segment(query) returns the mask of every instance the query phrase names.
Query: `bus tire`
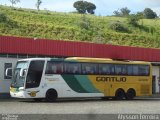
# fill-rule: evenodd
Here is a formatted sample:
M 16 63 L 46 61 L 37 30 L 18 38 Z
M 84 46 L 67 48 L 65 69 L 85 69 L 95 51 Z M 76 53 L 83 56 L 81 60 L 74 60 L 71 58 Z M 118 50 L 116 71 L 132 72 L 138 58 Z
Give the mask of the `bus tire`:
M 127 90 L 126 97 L 127 100 L 132 100 L 136 95 L 136 93 L 134 89 L 131 88 Z
M 123 89 L 118 89 L 115 94 L 115 99 L 117 100 L 121 100 L 125 98 L 125 93 Z
M 46 99 L 47 102 L 52 102 L 56 101 L 58 95 L 57 94 L 56 90 L 52 89 L 48 89 L 50 90 L 47 90 L 45 99 Z

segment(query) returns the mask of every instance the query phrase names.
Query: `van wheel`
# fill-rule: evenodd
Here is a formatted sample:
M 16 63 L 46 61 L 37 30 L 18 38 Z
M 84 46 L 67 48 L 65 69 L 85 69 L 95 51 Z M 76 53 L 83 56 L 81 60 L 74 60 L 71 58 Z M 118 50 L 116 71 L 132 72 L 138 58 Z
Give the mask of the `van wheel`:
M 126 95 L 127 100 L 132 100 L 136 95 L 136 93 L 134 89 L 128 89 Z
M 57 97 L 57 92 L 53 89 L 49 89 L 46 93 L 46 97 L 45 98 L 47 102 L 51 102 L 56 101 Z
M 125 98 L 125 91 L 124 93 L 123 89 L 118 89 L 116 92 L 115 97 L 117 100 L 121 100 Z

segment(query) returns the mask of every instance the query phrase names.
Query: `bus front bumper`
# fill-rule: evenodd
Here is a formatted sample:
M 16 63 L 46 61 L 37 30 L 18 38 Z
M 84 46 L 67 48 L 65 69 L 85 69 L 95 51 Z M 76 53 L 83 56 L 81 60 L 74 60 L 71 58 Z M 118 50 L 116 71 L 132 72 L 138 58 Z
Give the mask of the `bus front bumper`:
M 32 91 L 27 91 L 24 89 L 14 88 L 10 88 L 10 93 L 11 97 L 18 98 L 36 98 L 40 97 L 38 93 L 39 93 L 39 91 L 35 91 L 31 90 Z
M 26 98 L 25 92 L 24 91 L 14 92 L 10 91 L 10 93 L 11 97 L 18 98 Z

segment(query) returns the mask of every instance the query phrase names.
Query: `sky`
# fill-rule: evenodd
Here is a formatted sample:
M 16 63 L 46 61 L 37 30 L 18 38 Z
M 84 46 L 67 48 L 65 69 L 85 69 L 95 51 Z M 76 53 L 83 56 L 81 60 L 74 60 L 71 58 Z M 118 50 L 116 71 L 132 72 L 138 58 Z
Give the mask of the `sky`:
M 142 11 L 146 8 L 150 8 L 155 12 L 156 12 L 159 17 L 160 13 L 160 0 L 84 0 L 90 2 L 91 2 L 95 4 L 97 8 L 96 7 L 95 14 L 98 15 L 105 16 L 109 15 L 113 15 L 113 12 L 122 8 L 126 7 L 131 10 L 131 13 L 134 13 Z M 40 7 L 41 10 L 47 9 L 48 10 L 60 12 L 72 12 L 77 10 L 73 7 L 73 3 L 79 0 L 42 0 L 42 3 Z M 35 4 L 37 0 L 20 0 L 21 2 L 14 5 L 15 7 L 28 8 L 36 9 Z M 11 3 L 8 1 L 10 0 L 0 0 L 0 4 L 3 5 L 11 6 Z

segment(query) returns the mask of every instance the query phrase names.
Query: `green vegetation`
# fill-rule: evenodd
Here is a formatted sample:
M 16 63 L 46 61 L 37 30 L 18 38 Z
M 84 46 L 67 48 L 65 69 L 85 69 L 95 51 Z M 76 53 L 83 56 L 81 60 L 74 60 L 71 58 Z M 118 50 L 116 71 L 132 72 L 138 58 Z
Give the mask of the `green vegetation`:
M 87 12 L 91 14 L 94 14 L 94 11 L 96 8 L 95 4 L 94 4 L 90 2 L 79 0 L 81 1 L 76 1 L 73 5 L 76 9 L 78 12 L 78 13 L 85 14 Z
M 160 19 L 141 19 L 137 22 L 136 20 L 131 20 L 131 22 L 135 22 L 139 25 L 134 25 L 129 23 L 127 17 L 120 17 L 106 16 L 106 17 L 87 14 L 65 13 L 51 12 L 47 10 L 40 11 L 29 9 L 14 8 L 10 7 L 0 6 L 0 35 L 4 35 L 28 37 L 33 38 L 33 37 L 40 38 L 52 39 L 63 40 L 86 41 L 91 42 L 111 44 L 117 45 L 138 46 L 145 47 L 160 48 Z
M 157 17 L 157 15 L 154 11 L 149 8 L 145 8 L 144 12 L 142 13 L 144 13 L 144 17 L 148 19 L 153 19 Z

